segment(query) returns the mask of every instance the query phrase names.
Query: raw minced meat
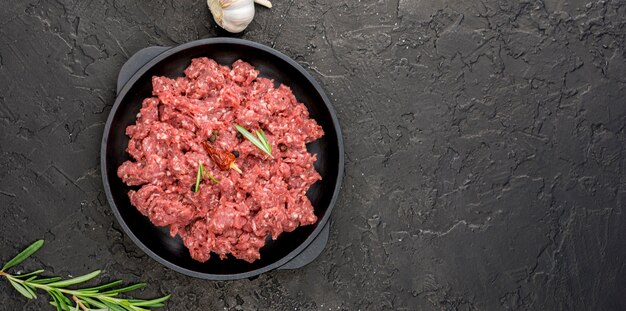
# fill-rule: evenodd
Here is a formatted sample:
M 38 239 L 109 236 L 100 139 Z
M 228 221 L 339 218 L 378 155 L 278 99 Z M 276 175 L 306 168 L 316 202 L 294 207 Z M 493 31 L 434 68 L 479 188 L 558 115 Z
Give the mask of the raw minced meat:
M 180 234 L 193 259 L 203 262 L 209 259 L 211 251 L 223 259 L 230 253 L 237 258 L 251 262 L 260 258 L 260 251 L 269 235 L 274 239 L 283 232 L 291 232 L 299 226 L 312 224 L 317 221 L 313 208 L 306 195 L 307 188 L 321 178 L 313 166 L 317 156 L 307 153 L 306 144 L 323 136 L 322 128 L 309 115 L 307 108 L 297 101 L 289 87 L 282 85 L 275 87 L 273 81 L 259 76 L 259 72 L 248 63 L 238 60 L 229 67 L 220 65 L 208 58 L 195 58 L 184 72 L 186 76 L 174 79 L 156 76 L 152 78 L 153 97 L 144 99 L 135 124 L 125 128 L 130 139 L 127 150 L 133 160 L 126 161 L 118 169 L 118 175 L 128 186 L 141 186 L 138 190 L 129 191 L 130 202 L 156 226 L 169 226 L 171 235 Z M 238 153 L 235 163 L 242 171 L 242 175 L 233 170 L 221 171 L 202 147 L 206 141 L 214 148 Z M 237 133 L 235 123 L 253 131 L 263 129 L 271 145 L 273 159 Z M 202 180 L 197 193 L 194 189 L 199 163 L 220 183 L 216 183 L 207 178 Z

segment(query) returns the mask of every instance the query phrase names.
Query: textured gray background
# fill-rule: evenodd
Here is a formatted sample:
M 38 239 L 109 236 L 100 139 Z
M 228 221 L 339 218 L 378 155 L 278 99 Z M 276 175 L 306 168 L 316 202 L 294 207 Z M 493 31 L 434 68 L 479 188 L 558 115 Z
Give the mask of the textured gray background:
M 257 8 L 257 17 L 242 37 L 275 47 L 298 61 L 318 79 L 331 97 L 344 131 L 347 162 L 343 190 L 334 214 L 329 246 L 319 259 L 301 270 L 268 273 L 253 281 L 215 282 L 192 279 L 170 271 L 146 256 L 122 233 L 107 205 L 99 171 L 99 147 L 103 124 L 113 102 L 117 72 L 128 57 L 146 45 L 173 45 L 222 34 L 211 20 L 204 1 L 60 0 L 0 1 L 0 259 L 5 260 L 36 238 L 45 238 L 47 244 L 25 267 L 41 267 L 65 277 L 103 268 L 105 277 L 148 282 L 151 286 L 140 295 L 173 294 L 168 310 L 486 310 L 509 309 L 626 310 L 626 58 L 626 1 L 621 1 L 371 0 L 275 0 L 273 10 Z M 0 310 L 46 309 L 44 299 L 28 303 L 1 281 Z

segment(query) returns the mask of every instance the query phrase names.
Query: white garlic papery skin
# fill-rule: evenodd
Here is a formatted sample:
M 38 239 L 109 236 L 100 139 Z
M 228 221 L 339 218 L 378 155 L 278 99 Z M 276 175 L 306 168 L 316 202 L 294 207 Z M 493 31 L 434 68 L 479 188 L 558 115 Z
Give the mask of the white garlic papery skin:
M 271 3 L 267 0 L 207 0 L 207 3 L 212 14 L 216 22 L 219 26 L 232 33 L 238 33 L 244 30 L 251 22 L 254 17 L 255 11 L 254 4 L 255 2 L 265 6 L 271 8 Z

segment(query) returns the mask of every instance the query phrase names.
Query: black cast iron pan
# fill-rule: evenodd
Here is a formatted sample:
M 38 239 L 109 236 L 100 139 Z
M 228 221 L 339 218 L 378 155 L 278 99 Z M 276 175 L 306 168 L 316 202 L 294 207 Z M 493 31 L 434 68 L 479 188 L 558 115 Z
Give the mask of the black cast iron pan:
M 338 196 L 343 175 L 344 163 L 343 143 L 338 120 L 329 100 L 313 77 L 292 59 L 269 47 L 246 40 L 230 38 L 210 38 L 191 42 L 175 47 L 149 47 L 138 52 L 127 61 L 120 71 L 117 84 L 117 98 L 106 123 L 101 149 L 101 167 L 104 186 L 108 201 L 122 228 L 143 251 L 162 264 L 178 272 L 195 277 L 216 280 L 250 278 L 274 269 L 297 269 L 313 261 L 322 251 L 327 243 L 329 232 L 329 216 Z M 125 151 L 128 141 L 124 128 L 135 122 L 143 99 L 152 95 L 151 77 L 156 75 L 174 78 L 183 75 L 183 70 L 189 65 L 192 58 L 205 56 L 214 59 L 219 63 L 230 66 L 237 58 L 249 62 L 261 72 L 261 76 L 267 77 L 291 87 L 297 99 L 308 107 L 310 114 L 322 127 L 325 133 L 324 137 L 307 145 L 308 150 L 319 157 L 314 166 L 323 178 L 306 192 L 314 207 L 319 222 L 313 225 L 300 227 L 293 232 L 281 234 L 276 241 L 270 239 L 261 251 L 261 259 L 250 263 L 230 257 L 222 261 L 215 255 L 204 264 L 193 260 L 179 237 L 171 237 L 167 229 L 154 226 L 130 204 L 127 194 L 130 189 L 117 176 L 116 171 L 118 166 L 129 158 Z

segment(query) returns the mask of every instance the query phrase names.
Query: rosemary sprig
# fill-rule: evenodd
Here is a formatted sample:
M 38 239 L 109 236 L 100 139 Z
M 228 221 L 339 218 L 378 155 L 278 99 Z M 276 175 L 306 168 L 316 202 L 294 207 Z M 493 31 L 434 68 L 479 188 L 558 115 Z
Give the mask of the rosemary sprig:
M 43 246 L 44 240 L 38 240 L 32 244 L 4 265 L 0 271 L 0 277 L 4 277 L 19 293 L 29 299 L 37 299 L 36 291 L 41 290 L 47 292 L 51 298 L 50 304 L 56 307 L 56 311 L 87 311 L 91 310 L 128 311 L 147 311 L 154 307 L 162 307 L 164 302 L 169 299 L 171 295 L 149 300 L 117 298 L 118 295 L 145 287 L 146 283 L 140 283 L 120 288 L 115 288 L 122 284 L 121 280 L 115 281 L 98 286 L 76 289 L 67 288 L 90 280 L 101 274 L 100 269 L 82 276 L 64 280 L 59 277 L 40 277 L 44 270 L 38 270 L 25 274 L 13 275 L 4 271 L 21 263 Z
M 200 160 L 198 163 L 198 168 L 195 185 L 194 192 L 198 192 L 200 183 L 203 178 L 207 177 L 219 185 L 219 181 L 213 176 L 205 170 L 203 163 Z
M 268 141 L 262 129 L 257 130 L 255 131 L 256 137 L 246 129 L 239 125 L 235 124 L 236 129 L 247 139 L 253 144 L 268 155 L 273 159 L 272 153 L 272 146 Z

